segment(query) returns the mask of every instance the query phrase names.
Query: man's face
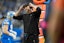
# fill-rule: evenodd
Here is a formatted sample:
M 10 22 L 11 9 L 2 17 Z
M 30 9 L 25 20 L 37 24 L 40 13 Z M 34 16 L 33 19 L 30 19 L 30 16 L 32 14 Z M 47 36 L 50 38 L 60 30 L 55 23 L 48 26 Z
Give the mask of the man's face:
M 29 14 L 32 13 L 32 12 L 29 6 L 27 6 L 27 8 L 26 6 L 24 10 L 27 11 L 25 12 Z
M 14 17 L 8 16 L 6 17 L 10 20 L 14 19 L 12 18 Z

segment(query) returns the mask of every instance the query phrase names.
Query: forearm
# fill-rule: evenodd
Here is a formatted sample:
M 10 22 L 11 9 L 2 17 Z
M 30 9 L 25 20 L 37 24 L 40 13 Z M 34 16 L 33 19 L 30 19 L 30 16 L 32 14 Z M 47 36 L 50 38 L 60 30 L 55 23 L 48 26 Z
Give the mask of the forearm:
M 10 29 L 10 33 L 12 33 L 16 35 L 18 34 L 14 31 L 12 29 L 11 31 Z
M 24 8 L 22 7 L 24 6 L 20 6 L 20 7 L 16 13 L 15 16 L 18 16 Z
M 4 30 L 3 29 L 3 33 L 12 37 L 15 37 L 17 35 L 15 31 L 14 33 Z
M 8 36 L 9 34 L 9 32 L 4 30 L 3 29 L 3 33 L 7 34 Z
M 21 11 L 19 9 L 15 14 L 14 16 L 18 16 L 19 15 Z
M 15 14 L 15 16 L 18 16 L 22 10 L 19 9 Z
M 8 26 L 9 25 L 6 25 L 2 27 L 3 34 L 4 33 L 6 34 L 9 35 Z

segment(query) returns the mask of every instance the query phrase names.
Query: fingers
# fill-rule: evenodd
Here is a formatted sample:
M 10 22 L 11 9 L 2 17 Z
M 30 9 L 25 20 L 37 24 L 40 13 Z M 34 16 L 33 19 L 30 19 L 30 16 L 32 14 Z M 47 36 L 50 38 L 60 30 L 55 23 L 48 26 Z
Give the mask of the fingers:
M 29 2 L 29 6 L 32 7 L 35 5 L 31 3 L 30 4 Z
M 19 9 L 21 10 L 24 9 L 22 4 Z

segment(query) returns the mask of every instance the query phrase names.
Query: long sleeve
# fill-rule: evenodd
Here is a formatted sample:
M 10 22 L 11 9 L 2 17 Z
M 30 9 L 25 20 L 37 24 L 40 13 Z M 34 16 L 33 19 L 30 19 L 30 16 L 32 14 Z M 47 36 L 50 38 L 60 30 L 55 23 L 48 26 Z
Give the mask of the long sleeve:
M 13 19 L 22 20 L 23 19 L 23 15 L 18 15 L 20 16 L 13 16 Z
M 41 9 L 38 7 L 37 6 L 36 12 L 39 14 L 41 14 Z
M 35 17 L 39 17 L 41 13 L 41 10 L 38 6 L 35 13 L 34 11 L 34 13 Z

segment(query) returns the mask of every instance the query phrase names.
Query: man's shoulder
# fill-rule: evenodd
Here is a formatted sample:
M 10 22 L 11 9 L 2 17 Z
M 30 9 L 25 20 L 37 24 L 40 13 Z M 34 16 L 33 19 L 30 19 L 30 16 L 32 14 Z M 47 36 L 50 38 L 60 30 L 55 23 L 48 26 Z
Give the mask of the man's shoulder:
M 7 19 L 4 19 L 4 22 L 9 22 L 9 19 L 5 18 Z

